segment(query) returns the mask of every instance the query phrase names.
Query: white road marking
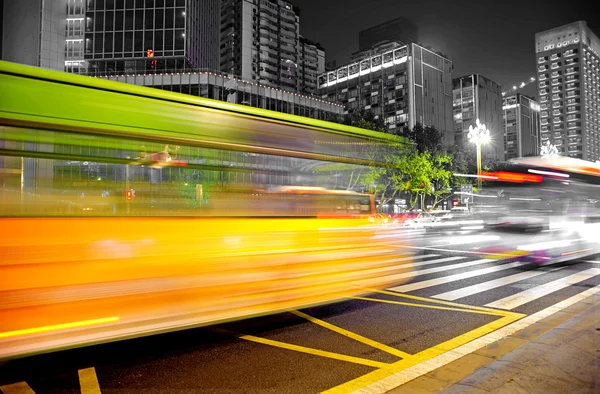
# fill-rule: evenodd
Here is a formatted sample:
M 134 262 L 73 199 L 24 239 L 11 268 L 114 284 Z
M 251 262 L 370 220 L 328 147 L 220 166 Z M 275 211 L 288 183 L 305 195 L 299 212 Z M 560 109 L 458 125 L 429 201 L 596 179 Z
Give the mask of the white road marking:
M 390 290 L 401 292 L 407 292 L 456 281 L 486 274 L 516 267 L 521 265 L 524 263 L 516 262 L 504 264 L 473 271 L 466 272 L 434 279 L 411 283 L 399 286 L 389 289 Z M 477 260 L 471 263 L 483 264 L 495 260 L 485 259 Z M 416 271 L 415 274 L 418 274 L 424 271 Z M 449 268 L 455 266 L 447 266 Z
M 535 270 L 519 273 L 482 283 L 481 283 L 432 296 L 434 298 L 451 301 L 486 291 L 509 284 L 511 284 L 519 281 L 537 276 L 550 272 L 565 268 L 564 266 L 547 271 L 543 271 Z
M 496 301 L 487 304 L 484 306 L 501 309 L 511 310 L 517 307 L 530 302 L 574 284 L 588 279 L 600 274 L 600 269 L 596 268 L 592 268 L 563 278 L 544 284 Z
M 483 264 L 495 261 L 490 259 L 482 259 L 456 264 L 447 266 L 431 268 L 422 270 L 417 270 L 412 272 L 400 274 L 405 276 L 394 276 L 394 278 L 419 276 L 431 273 L 435 273 L 440 272 L 472 266 L 476 265 Z M 399 286 L 388 289 L 389 290 L 402 292 L 408 290 L 397 290 L 402 289 L 406 286 L 414 285 L 422 282 L 418 282 L 413 284 Z
M 413 266 L 420 266 L 439 263 L 447 262 L 465 259 L 467 257 L 461 256 L 451 256 L 453 257 L 449 257 L 425 261 L 413 263 Z M 428 256 L 433 256 L 431 255 L 425 255 Z

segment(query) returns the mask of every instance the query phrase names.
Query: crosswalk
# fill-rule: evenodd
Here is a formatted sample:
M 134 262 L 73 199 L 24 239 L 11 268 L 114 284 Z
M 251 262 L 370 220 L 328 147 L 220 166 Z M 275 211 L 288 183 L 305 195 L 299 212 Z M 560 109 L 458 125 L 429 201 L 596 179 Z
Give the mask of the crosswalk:
M 482 306 L 505 310 L 517 310 L 521 307 L 531 305 L 547 296 L 561 297 L 560 291 L 569 288 L 576 292 L 585 291 L 587 288 L 600 285 L 600 260 L 594 259 L 578 262 L 538 267 L 526 262 L 480 258 L 485 256 L 472 254 L 444 256 L 439 250 L 432 250 L 435 254 L 426 253 L 414 256 L 412 278 L 410 282 L 387 289 L 395 292 L 419 295 L 419 291 L 426 291 L 428 297 L 446 301 L 474 300 L 473 296 L 484 295 L 481 299 L 485 300 Z

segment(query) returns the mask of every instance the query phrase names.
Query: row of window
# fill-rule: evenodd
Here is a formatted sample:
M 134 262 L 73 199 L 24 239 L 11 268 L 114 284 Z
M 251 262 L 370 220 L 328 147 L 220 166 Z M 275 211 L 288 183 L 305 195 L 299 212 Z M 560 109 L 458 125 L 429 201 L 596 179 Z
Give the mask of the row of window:
M 87 10 L 114 10 L 131 9 L 168 7 L 185 6 L 185 0 L 87 0 Z
M 133 30 L 147 30 L 177 28 L 185 28 L 185 8 L 174 8 L 176 9 L 155 10 L 151 9 L 143 10 L 120 11 L 114 12 L 109 11 L 103 12 L 87 12 L 86 25 L 87 31 L 110 31 Z
M 579 49 L 577 48 L 573 48 L 561 53 L 556 53 L 551 55 L 550 60 L 554 60 L 558 59 L 562 57 L 568 57 L 573 56 L 579 53 Z M 538 63 L 543 63 L 549 60 L 549 56 L 542 56 L 538 58 Z

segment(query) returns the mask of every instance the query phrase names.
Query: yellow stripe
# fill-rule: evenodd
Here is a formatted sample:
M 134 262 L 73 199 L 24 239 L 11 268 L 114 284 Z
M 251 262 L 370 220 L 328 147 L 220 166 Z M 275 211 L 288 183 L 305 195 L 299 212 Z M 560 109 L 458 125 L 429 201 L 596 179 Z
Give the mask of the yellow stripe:
M 4 332 L 0 333 L 0 339 L 10 337 L 25 335 L 58 330 L 73 328 L 91 325 L 113 322 L 118 321 L 120 317 L 111 317 L 89 320 L 54 325 L 18 330 Z
M 258 337 L 251 335 L 244 335 L 218 328 L 213 328 L 214 331 L 236 336 L 241 339 L 263 344 L 295 351 L 343 361 L 369 366 L 384 370 L 389 369 L 391 364 L 371 360 L 345 355 L 335 353 L 321 350 L 282 342 Z
M 78 370 L 79 379 L 81 391 L 81 394 L 101 394 L 99 385 L 94 367 Z
M 410 359 L 401 360 L 392 364 L 391 368 L 377 370 L 323 392 L 329 394 L 348 393 L 362 388 L 403 370 L 423 362 L 467 343 L 520 319 L 524 315 L 516 314 L 513 316 L 505 316 L 497 320 L 452 339 L 413 355 Z
M 0 386 L 0 390 L 5 394 L 35 394 L 35 393 L 26 382 L 20 382 L 18 383 L 10 384 L 8 385 Z
M 374 348 L 376 348 L 385 352 L 405 359 L 411 357 L 411 355 L 400 350 L 357 334 L 319 319 L 298 311 L 290 311 L 294 314 L 316 324 L 350 338 Z
M 468 313 L 483 314 L 488 315 L 499 316 L 499 314 L 494 311 L 479 311 L 460 308 L 448 307 L 444 306 L 428 305 L 412 303 L 382 299 L 378 299 L 365 297 L 351 297 L 354 299 L 384 303 L 399 305 L 416 307 L 433 309 L 453 311 L 463 312 Z
M 379 293 L 395 296 L 397 297 L 411 299 L 430 303 L 450 306 L 471 311 L 476 311 L 491 312 L 499 316 L 513 316 L 515 312 L 506 311 L 502 310 L 498 310 L 490 308 L 480 307 L 470 305 L 462 304 L 439 300 L 409 295 L 401 293 L 383 290 L 369 289 L 369 291 Z M 526 315 L 516 314 L 522 317 Z

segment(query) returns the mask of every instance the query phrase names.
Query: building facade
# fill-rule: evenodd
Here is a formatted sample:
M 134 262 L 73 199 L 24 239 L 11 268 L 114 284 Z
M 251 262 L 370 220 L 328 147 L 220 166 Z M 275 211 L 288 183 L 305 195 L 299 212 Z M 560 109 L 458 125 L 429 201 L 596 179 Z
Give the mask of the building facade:
M 182 70 L 215 67 L 218 63 L 218 35 L 215 31 L 208 32 L 209 29 L 218 28 L 219 4 L 218 0 L 150 0 L 138 1 L 88 0 L 85 15 L 84 65 L 86 73 L 92 74 L 149 72 L 161 70 Z
M 244 80 L 290 91 L 314 92 L 316 88 L 316 79 L 322 62 L 321 72 L 324 71 L 324 50 L 299 35 L 299 17 L 294 6 L 289 2 L 281 0 L 226 0 L 222 2 L 221 19 L 221 71 L 234 75 L 239 75 Z M 323 61 L 319 61 L 319 57 L 323 57 Z
M 327 120 L 341 116 L 344 112 L 343 105 L 314 97 L 258 84 L 213 71 L 202 71 L 198 70 L 177 73 L 121 74 L 98 75 L 99 78 L 155 88 L 240 104 L 318 119 Z
M 418 37 L 418 29 L 416 25 L 406 18 L 400 17 L 366 29 L 359 32 L 359 51 L 363 51 L 368 50 L 373 47 L 384 41 L 396 41 L 408 45 L 419 42 Z
M 69 60 L 68 55 L 74 58 L 74 52 L 69 52 L 70 39 L 75 38 L 74 23 L 69 23 L 68 12 L 74 15 L 81 15 L 84 5 L 84 0 L 56 0 L 52 1 L 32 0 L 22 0 L 18 1 L 4 1 L 2 13 L 2 60 L 56 70 L 64 71 L 66 65 Z
M 600 160 L 600 40 L 587 26 L 585 22 L 579 21 L 535 34 L 536 65 L 539 84 L 538 88 L 541 110 L 541 143 L 548 142 L 556 146 L 560 154 L 592 161 Z
M 452 79 L 451 74 L 452 62 L 446 58 L 415 44 L 400 46 L 390 51 L 386 43 L 382 51 L 319 76 L 319 93 L 322 99 L 336 100 L 343 104 L 348 112 L 364 110 L 373 112 L 376 117 L 383 118 L 385 123 L 390 130 L 397 130 L 406 127 L 412 128 L 417 123 L 427 126 L 433 126 L 444 133 L 444 143 L 449 144 L 452 136 Z
M 320 45 L 300 36 L 297 52 L 298 54 L 298 91 L 302 93 L 316 93 L 317 89 L 317 76 L 325 71 L 325 54 L 324 50 Z
M 470 125 L 474 127 L 478 118 L 490 132 L 491 141 L 482 147 L 482 154 L 485 159 L 496 160 L 504 160 L 504 134 L 502 104 L 502 89 L 500 85 L 478 74 L 467 75 L 453 80 L 453 143 L 464 148 L 468 146 L 469 142 L 467 137 Z
M 504 154 L 506 160 L 521 157 L 538 155 L 540 150 L 540 105 L 529 96 L 518 93 L 503 97 L 502 112 L 503 110 L 504 138 Z

